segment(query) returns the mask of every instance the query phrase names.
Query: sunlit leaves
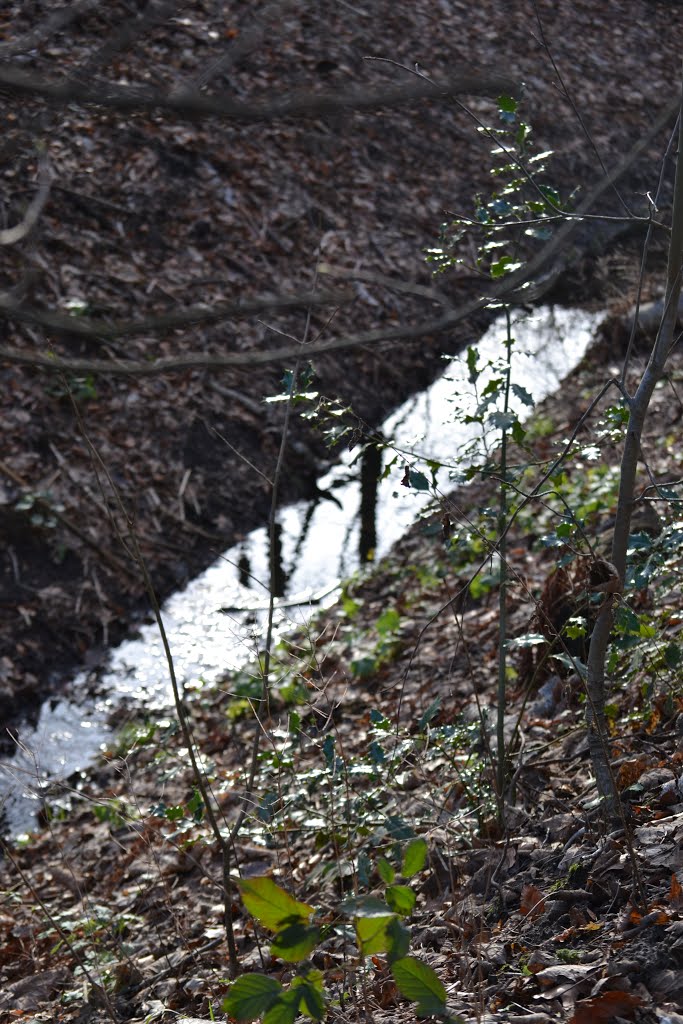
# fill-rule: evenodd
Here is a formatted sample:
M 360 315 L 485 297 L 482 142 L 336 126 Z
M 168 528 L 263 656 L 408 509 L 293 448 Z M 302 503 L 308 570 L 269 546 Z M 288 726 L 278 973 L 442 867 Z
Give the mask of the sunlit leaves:
M 426 863 L 428 852 L 428 843 L 422 838 L 416 838 L 408 843 L 403 852 L 401 870 L 401 874 L 406 878 L 410 878 L 422 870 Z
M 295 922 L 307 922 L 314 911 L 314 908 L 297 900 L 280 887 L 269 877 L 263 876 L 250 879 L 242 879 L 238 883 L 242 899 L 247 909 L 264 927 L 274 931 L 285 925 Z
M 305 924 L 300 921 L 295 921 L 278 931 L 271 945 L 271 955 L 290 962 L 297 962 L 307 958 L 320 941 L 320 929 L 316 926 Z
M 413 911 L 416 901 L 416 896 L 413 890 L 409 886 L 401 885 L 391 885 L 387 887 L 385 895 L 388 904 L 394 912 L 402 916 L 407 916 Z

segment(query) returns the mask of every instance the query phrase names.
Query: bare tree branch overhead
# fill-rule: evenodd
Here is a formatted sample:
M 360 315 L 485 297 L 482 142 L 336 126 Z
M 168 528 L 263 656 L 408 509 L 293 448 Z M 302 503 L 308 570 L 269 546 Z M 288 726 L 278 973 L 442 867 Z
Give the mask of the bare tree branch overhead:
M 415 324 L 396 326 L 311 344 L 306 351 L 310 356 L 388 341 L 409 341 L 450 329 L 493 301 L 505 298 L 522 303 L 541 294 L 578 254 L 567 252 L 571 236 L 605 191 L 626 172 L 650 141 L 675 114 L 679 103 L 675 100 L 664 105 L 648 130 L 635 144 L 626 156 L 591 189 L 568 220 L 523 267 L 490 286 L 480 298 L 474 299 L 436 319 L 423 320 Z M 214 323 L 275 309 L 330 306 L 349 301 L 349 295 L 313 292 L 296 296 L 262 297 L 208 307 L 199 307 L 139 319 L 104 321 L 55 313 L 24 304 L 13 291 L 0 296 L 0 317 L 41 327 L 56 334 L 66 334 L 96 340 L 109 340 L 196 325 Z M 0 350 L 0 361 L 27 366 L 53 373 L 110 373 L 115 376 L 149 377 L 168 372 L 201 368 L 221 369 L 265 365 L 296 357 L 298 350 L 284 348 L 241 351 L 226 354 L 189 352 L 181 356 L 160 358 L 154 361 L 75 359 L 39 354 L 4 346 Z M 426 289 L 411 289 L 399 282 L 397 288 L 434 300 Z M 392 286 L 390 278 L 374 275 L 374 281 L 388 287 Z M 340 276 L 353 280 L 353 271 L 344 271 Z M 356 279 L 369 278 L 360 271 Z M 334 272 L 323 265 L 322 272 Z
M 236 102 L 232 96 L 201 96 L 192 86 L 169 92 L 135 85 L 123 86 L 103 79 L 92 83 L 70 78 L 56 79 L 8 65 L 0 66 L 0 85 L 22 95 L 38 97 L 58 105 L 74 104 L 107 108 L 123 111 L 159 111 L 190 119 L 216 118 L 244 122 L 270 121 L 290 117 L 311 116 L 316 117 L 352 110 L 365 110 L 406 105 L 428 99 L 443 99 L 458 95 L 484 96 L 494 98 L 502 93 L 519 95 L 521 82 L 494 71 L 477 71 L 434 83 L 420 81 L 404 85 L 373 89 L 354 89 L 340 92 L 315 94 L 310 92 L 293 93 L 263 101 Z
M 0 294 L 0 317 L 41 327 L 54 334 L 63 334 L 96 340 L 110 340 L 194 326 L 200 324 L 212 324 L 274 310 L 295 309 L 342 304 L 350 299 L 350 295 L 337 292 L 313 292 L 290 296 L 271 296 L 257 297 L 211 306 L 197 306 L 143 318 L 126 320 L 118 319 L 105 320 L 57 313 L 22 304 L 12 292 Z

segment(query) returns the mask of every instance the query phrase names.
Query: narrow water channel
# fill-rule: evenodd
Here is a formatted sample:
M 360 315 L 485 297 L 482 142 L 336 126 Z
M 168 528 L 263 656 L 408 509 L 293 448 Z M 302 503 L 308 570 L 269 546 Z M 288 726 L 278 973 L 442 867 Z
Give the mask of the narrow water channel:
M 429 493 L 400 486 L 405 458 L 374 488 L 378 470 L 348 454 L 317 483 L 321 497 L 314 503 L 298 503 L 280 510 L 278 536 L 281 598 L 275 615 L 278 634 L 306 621 L 312 610 L 335 600 L 340 582 L 355 571 L 370 548 L 380 558 L 401 537 L 430 498 Z M 145 625 L 137 636 L 114 649 L 105 668 L 98 671 L 96 680 L 84 674 L 75 679 L 68 698 L 45 702 L 36 728 L 21 730 L 16 756 L 0 765 L 0 792 L 7 832 L 15 835 L 30 828 L 51 784 L 86 767 L 111 734 L 108 721 L 117 704 L 134 701 L 152 710 L 168 708 L 171 698 L 167 667 L 156 627 Z M 260 649 L 268 602 L 269 556 L 267 532 L 264 528 L 253 531 L 244 542 L 224 553 L 213 566 L 168 600 L 162 610 L 178 677 L 186 686 L 212 681 L 249 660 Z M 515 318 L 513 378 L 538 401 L 555 390 L 584 354 L 602 316 L 574 309 L 545 308 Z M 397 448 L 451 465 L 478 429 L 455 421 L 455 405 L 461 411 L 473 402 L 465 359 L 456 359 L 428 390 L 405 403 L 380 427 L 384 438 L 393 438 Z M 501 358 L 505 331 L 503 320 L 494 323 L 478 344 L 480 364 Z M 449 490 L 448 469 L 440 470 L 439 487 Z M 102 699 L 85 698 L 95 685 Z

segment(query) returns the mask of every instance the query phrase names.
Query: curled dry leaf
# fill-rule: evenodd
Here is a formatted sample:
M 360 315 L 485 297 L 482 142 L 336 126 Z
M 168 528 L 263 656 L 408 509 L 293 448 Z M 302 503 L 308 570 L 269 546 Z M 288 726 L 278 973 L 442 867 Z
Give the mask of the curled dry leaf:
M 631 1018 L 635 1009 L 642 1004 L 642 999 L 638 996 L 620 991 L 606 991 L 597 996 L 578 1003 L 569 1024 L 596 1024 L 612 1020 L 616 1017 L 622 1017 Z

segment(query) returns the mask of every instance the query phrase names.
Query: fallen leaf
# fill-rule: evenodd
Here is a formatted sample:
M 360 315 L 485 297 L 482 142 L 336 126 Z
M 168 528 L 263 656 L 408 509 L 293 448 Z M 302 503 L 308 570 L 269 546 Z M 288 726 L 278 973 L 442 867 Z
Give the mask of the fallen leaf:
M 520 904 L 520 910 L 523 916 L 528 917 L 533 920 L 537 918 L 543 914 L 545 910 L 545 898 L 539 889 L 532 884 L 526 884 L 522 890 Z
M 596 1024 L 596 1022 L 610 1021 L 615 1017 L 631 1017 L 634 1009 L 642 1003 L 642 999 L 638 996 L 617 990 L 603 992 L 599 996 L 582 1001 L 576 1004 L 575 1012 L 568 1024 Z

